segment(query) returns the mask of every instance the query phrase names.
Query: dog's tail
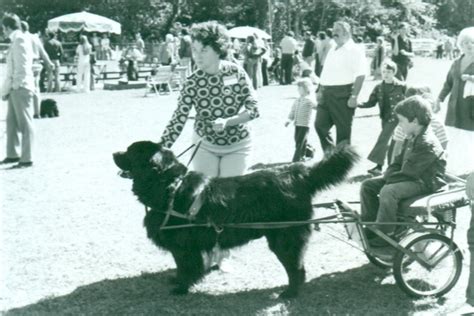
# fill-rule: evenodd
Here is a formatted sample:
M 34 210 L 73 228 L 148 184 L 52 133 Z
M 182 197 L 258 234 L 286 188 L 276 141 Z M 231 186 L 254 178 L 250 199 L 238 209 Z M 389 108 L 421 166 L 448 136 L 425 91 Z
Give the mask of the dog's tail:
M 310 169 L 308 180 L 308 187 L 313 194 L 318 191 L 325 189 L 332 185 L 338 184 L 344 180 L 349 172 L 358 160 L 360 157 L 352 146 L 344 144 L 345 145 L 338 145 L 335 149 L 330 152 L 327 152 L 324 158 Z

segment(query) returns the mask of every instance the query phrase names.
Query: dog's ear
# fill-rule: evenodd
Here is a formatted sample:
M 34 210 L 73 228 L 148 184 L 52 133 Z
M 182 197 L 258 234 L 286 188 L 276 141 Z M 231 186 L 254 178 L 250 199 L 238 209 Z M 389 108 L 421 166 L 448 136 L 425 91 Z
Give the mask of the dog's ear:
M 187 167 L 180 163 L 171 150 L 164 148 L 160 150 L 150 159 L 150 163 L 153 165 L 153 169 L 160 173 L 166 172 L 168 175 L 173 177 L 185 174 L 187 171 Z
M 117 152 L 113 154 L 113 158 L 115 163 L 121 170 L 126 171 L 130 171 L 131 169 L 131 163 L 127 156 L 126 152 Z
M 160 148 L 160 150 L 154 154 L 150 160 L 151 163 L 156 170 L 160 172 L 166 171 L 179 163 L 172 152 L 173 151 L 167 150 L 169 149 Z

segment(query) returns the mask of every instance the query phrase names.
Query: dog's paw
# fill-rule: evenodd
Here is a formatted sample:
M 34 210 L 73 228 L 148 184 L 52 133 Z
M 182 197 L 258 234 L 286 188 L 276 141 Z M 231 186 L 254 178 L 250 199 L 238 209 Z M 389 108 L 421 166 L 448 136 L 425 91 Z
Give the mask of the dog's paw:
M 189 288 L 184 286 L 176 286 L 178 287 L 173 288 L 170 293 L 173 295 L 183 295 L 188 294 L 189 290 Z
M 287 289 L 279 295 L 279 298 L 282 299 L 289 299 L 296 298 L 298 296 L 298 292 L 295 290 Z

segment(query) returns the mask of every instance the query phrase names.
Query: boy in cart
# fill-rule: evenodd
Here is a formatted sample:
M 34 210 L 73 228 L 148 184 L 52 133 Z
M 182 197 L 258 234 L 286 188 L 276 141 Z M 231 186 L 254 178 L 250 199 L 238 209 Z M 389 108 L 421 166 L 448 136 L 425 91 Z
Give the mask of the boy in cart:
M 403 146 L 403 150 L 389 166 L 383 175 L 375 178 L 365 180 L 361 185 L 360 194 L 362 220 L 379 223 L 395 223 L 397 219 L 397 210 L 400 201 L 414 196 L 433 193 L 445 185 L 444 177 L 446 162 L 443 148 L 429 126 L 431 119 L 431 103 L 421 96 L 412 96 L 401 102 L 395 107 L 394 111 L 397 117 L 399 124 L 408 136 Z M 381 238 L 368 233 L 369 244 L 374 247 L 381 247 L 388 246 L 387 242 Z M 376 227 L 388 235 L 393 235 L 396 225 L 376 225 Z

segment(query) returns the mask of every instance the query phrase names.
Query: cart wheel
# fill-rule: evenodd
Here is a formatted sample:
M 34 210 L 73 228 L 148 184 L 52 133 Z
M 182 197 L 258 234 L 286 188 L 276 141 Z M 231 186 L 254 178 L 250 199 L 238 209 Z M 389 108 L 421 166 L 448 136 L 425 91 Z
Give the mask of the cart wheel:
M 367 252 L 365 253 L 369 261 L 376 266 L 383 269 L 388 269 L 392 268 L 394 256 L 392 255 L 383 255 L 378 256 L 372 255 Z
M 405 247 L 425 262 L 431 265 L 431 268 L 426 268 L 413 258 L 399 250 L 395 255 L 393 263 L 393 268 L 394 276 L 399 287 L 410 296 L 414 297 L 435 296 L 439 297 L 447 293 L 458 281 L 462 268 L 462 255 L 456 244 L 452 240 L 445 236 L 435 233 L 426 233 L 418 236 L 409 241 Z

